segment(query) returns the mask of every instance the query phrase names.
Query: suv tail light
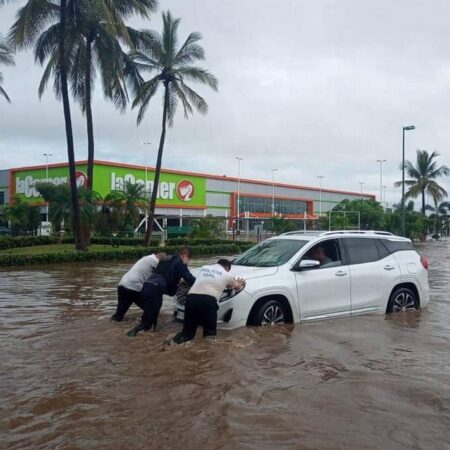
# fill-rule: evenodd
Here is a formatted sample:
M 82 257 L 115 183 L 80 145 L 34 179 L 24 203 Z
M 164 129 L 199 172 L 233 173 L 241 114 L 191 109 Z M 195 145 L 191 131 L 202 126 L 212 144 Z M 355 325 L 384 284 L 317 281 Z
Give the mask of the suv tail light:
M 429 259 L 426 257 L 421 256 L 420 259 L 420 261 L 423 267 L 427 270 L 428 270 L 429 264 Z

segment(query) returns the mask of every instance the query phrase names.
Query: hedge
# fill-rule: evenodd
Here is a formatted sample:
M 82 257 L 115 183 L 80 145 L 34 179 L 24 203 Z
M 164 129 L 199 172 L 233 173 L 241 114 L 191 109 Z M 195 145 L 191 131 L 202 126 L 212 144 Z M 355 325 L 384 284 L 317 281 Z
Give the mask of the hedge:
M 155 247 L 146 248 L 142 247 L 128 250 L 112 249 L 108 251 L 97 252 L 93 251 L 83 252 L 76 251 L 60 253 L 33 255 L 0 255 L 0 266 L 19 266 L 41 264 L 50 264 L 80 262 L 93 261 L 103 261 L 137 259 L 150 253 L 159 252 L 164 252 L 168 254 L 176 254 L 182 246 L 175 246 Z M 204 245 L 192 246 L 193 257 L 232 254 L 237 254 L 251 247 L 252 243 L 243 243 L 239 242 L 216 245 Z
M 5 250 L 14 248 L 35 246 L 40 245 L 59 244 L 69 244 L 74 243 L 74 237 L 69 235 L 61 237 L 49 236 L 30 236 L 0 237 L 0 250 Z M 187 246 L 210 245 L 217 245 L 228 244 L 235 241 L 224 239 L 199 239 L 175 238 L 166 240 L 166 246 Z M 143 247 L 143 238 L 118 238 L 110 237 L 91 237 L 91 244 L 108 245 L 120 246 L 122 245 Z M 159 240 L 152 240 L 151 246 L 159 246 Z M 239 244 L 250 244 L 250 242 L 244 241 L 239 241 Z

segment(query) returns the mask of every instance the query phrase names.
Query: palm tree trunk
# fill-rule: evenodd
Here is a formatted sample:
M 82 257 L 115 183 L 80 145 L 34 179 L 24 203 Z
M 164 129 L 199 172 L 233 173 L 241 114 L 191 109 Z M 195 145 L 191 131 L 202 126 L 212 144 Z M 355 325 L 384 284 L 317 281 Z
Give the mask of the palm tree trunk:
M 169 93 L 168 82 L 164 82 L 165 93 L 164 96 L 163 117 L 162 122 L 162 129 L 158 151 L 156 168 L 155 173 L 151 198 L 150 200 L 147 225 L 147 229 L 144 242 L 144 246 L 148 247 L 150 244 L 153 228 L 153 224 L 155 207 L 160 175 L 162 161 L 162 157 L 166 133 L 167 113 L 169 101 Z
M 422 206 L 421 211 L 423 216 L 425 216 L 425 189 L 423 189 L 422 192 Z
M 80 215 L 76 182 L 76 172 L 74 146 L 68 90 L 65 50 L 66 9 L 66 0 L 61 0 L 60 7 L 60 30 L 59 43 L 61 88 L 66 132 L 67 148 L 69 165 L 72 213 L 73 215 L 73 224 L 76 248 L 78 250 L 86 251 L 86 246 L 83 233 L 81 227 Z
M 88 147 L 88 155 L 87 178 L 87 190 L 92 192 L 93 184 L 94 151 L 94 136 L 92 110 L 91 89 L 92 91 L 91 82 L 92 60 L 92 35 L 89 34 L 86 45 L 86 54 L 87 60 L 85 76 L 85 99 L 86 115 L 87 125 Z
M 86 55 L 87 61 L 85 75 L 85 97 L 86 119 L 87 125 L 88 147 L 87 181 L 87 188 L 88 194 L 91 194 L 93 187 L 94 152 L 94 136 L 92 112 L 92 99 L 91 95 L 92 87 L 91 83 L 92 59 L 92 33 L 90 33 L 87 39 L 86 46 Z M 86 245 L 90 245 L 90 241 L 91 227 L 88 225 L 82 228 L 85 236 Z M 92 200 L 92 196 L 88 195 L 88 202 Z

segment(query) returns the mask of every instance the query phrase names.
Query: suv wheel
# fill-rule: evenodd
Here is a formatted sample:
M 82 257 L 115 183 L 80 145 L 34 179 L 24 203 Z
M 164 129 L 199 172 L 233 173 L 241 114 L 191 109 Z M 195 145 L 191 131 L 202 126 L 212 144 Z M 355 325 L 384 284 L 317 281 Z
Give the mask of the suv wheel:
M 404 312 L 412 310 L 419 310 L 418 300 L 416 294 L 411 290 L 407 288 L 398 288 L 393 291 L 390 297 L 387 308 L 387 313 L 393 313 Z
M 262 304 L 256 312 L 255 317 L 255 325 L 260 326 L 271 326 L 288 322 L 287 321 L 287 315 L 284 307 L 282 303 L 277 300 L 268 300 Z

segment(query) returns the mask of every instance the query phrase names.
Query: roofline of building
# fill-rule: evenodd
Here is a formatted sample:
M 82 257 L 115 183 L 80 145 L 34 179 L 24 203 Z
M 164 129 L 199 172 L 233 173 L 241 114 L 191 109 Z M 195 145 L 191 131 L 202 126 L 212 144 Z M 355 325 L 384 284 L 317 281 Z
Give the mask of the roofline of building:
M 244 183 L 264 185 L 282 187 L 294 189 L 300 189 L 325 193 L 347 194 L 355 196 L 360 196 L 369 197 L 375 199 L 376 195 L 359 192 L 307 186 L 261 180 L 250 179 L 240 177 L 238 182 Z M 203 177 L 211 179 L 231 181 L 237 182 L 238 178 L 233 176 L 221 175 L 223 176 L 197 172 L 183 171 L 172 169 L 161 169 L 161 173 L 171 173 L 183 175 Z M 94 164 L 145 170 L 146 166 L 148 170 L 157 170 L 152 166 L 148 166 L 99 160 L 94 160 Z M 46 165 L 44 164 L 29 166 L 19 167 L 8 169 L 12 172 L 41 169 L 60 167 L 65 167 L 69 164 L 67 163 L 54 163 Z M 88 160 L 82 160 L 80 161 L 76 161 L 76 165 L 88 164 Z

